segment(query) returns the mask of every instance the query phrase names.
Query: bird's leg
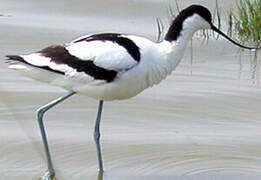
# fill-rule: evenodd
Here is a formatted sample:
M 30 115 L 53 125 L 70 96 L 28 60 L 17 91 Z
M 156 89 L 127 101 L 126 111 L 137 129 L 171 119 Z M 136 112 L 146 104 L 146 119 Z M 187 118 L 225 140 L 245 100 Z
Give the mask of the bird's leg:
M 99 105 L 97 116 L 95 124 L 94 133 L 94 139 L 96 144 L 96 148 L 98 159 L 98 161 L 99 169 L 98 169 L 100 173 L 103 173 L 103 167 L 102 156 L 100 144 L 100 124 L 102 111 L 103 105 L 103 100 L 100 100 Z
M 97 180 L 103 180 L 103 172 L 99 171 L 98 170 Z
M 44 125 L 43 123 L 43 119 L 44 113 L 54 106 L 68 98 L 74 94 L 76 93 L 74 91 L 70 91 L 69 93 L 52 101 L 49 103 L 41 107 L 37 110 L 37 117 L 39 125 L 42 138 L 43 143 L 46 156 L 47 160 L 48 170 L 42 178 L 42 180 L 50 180 L 55 177 L 55 172 L 53 166 L 49 149 Z

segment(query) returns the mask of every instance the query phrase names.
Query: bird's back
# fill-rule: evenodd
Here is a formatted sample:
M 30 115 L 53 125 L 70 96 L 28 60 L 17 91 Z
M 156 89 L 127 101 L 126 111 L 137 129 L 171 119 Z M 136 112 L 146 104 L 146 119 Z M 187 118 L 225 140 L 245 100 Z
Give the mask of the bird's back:
M 163 53 L 159 50 L 158 45 L 145 38 L 132 35 L 125 35 L 108 33 L 106 34 L 98 34 L 81 37 L 67 44 L 63 45 L 50 46 L 42 50 L 28 55 L 14 56 L 8 56 L 11 63 L 9 67 L 19 71 L 24 75 L 37 80 L 45 82 L 88 95 L 94 98 L 108 100 L 130 98 L 151 85 L 149 74 L 153 71 L 157 59 L 162 58 Z

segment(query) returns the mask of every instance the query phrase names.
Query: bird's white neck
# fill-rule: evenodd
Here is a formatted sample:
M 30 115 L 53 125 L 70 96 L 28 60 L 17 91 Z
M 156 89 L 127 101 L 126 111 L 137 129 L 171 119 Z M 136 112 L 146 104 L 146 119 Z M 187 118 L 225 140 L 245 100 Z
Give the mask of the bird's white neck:
M 172 71 L 177 67 L 181 60 L 184 55 L 188 42 L 190 41 L 193 35 L 193 34 L 198 30 L 192 27 L 188 27 L 190 28 L 185 28 L 180 32 L 180 36 L 177 39 L 177 40 L 169 42 L 165 40 L 159 44 L 161 44 L 160 46 L 165 46 L 166 49 L 164 49 L 166 54 L 166 66 L 168 66 L 170 67 L 170 71 Z
M 205 26 L 204 21 L 200 16 L 196 15 L 191 15 L 193 16 L 188 17 L 181 22 L 174 23 L 170 28 L 165 37 L 165 40 L 157 44 L 158 48 L 161 52 L 161 56 L 157 59 L 155 59 L 155 68 L 152 64 L 151 72 L 149 74 L 149 86 L 151 86 L 158 83 L 162 80 L 166 78 L 167 74 L 168 75 L 177 67 L 181 60 L 184 55 L 185 50 L 188 43 L 196 31 L 203 28 L 202 25 Z M 176 28 L 173 26 L 176 25 Z M 180 27 L 180 24 L 177 23 L 181 23 Z
M 162 47 L 164 46 L 168 48 L 166 52 L 167 56 L 167 65 L 171 67 L 171 71 L 175 69 L 179 63 L 183 56 L 187 45 L 188 43 L 191 39 L 193 35 L 197 30 L 202 29 L 206 26 L 207 27 L 208 25 L 203 18 L 196 14 L 192 16 L 187 18 L 182 22 L 182 26 L 180 27 L 179 31 L 173 31 L 174 35 L 172 36 L 173 40 L 171 38 L 162 42 L 163 46 Z M 172 35 L 172 25 L 169 30 L 165 38 L 166 39 L 168 39 L 167 35 L 168 36 Z M 169 45 L 165 45 L 168 44 L 169 42 Z
M 164 40 L 158 44 L 158 48 L 159 48 L 163 55 L 163 58 L 159 58 L 155 61 L 157 61 L 157 66 L 154 67 L 152 73 L 150 73 L 150 79 L 153 79 L 153 82 L 150 82 L 150 86 L 158 83 L 162 80 L 166 78 L 167 75 L 171 74 L 172 71 L 177 67 L 181 60 L 184 54 L 187 45 L 193 35 L 197 30 L 196 28 L 189 26 L 184 26 L 183 30 L 180 32 L 180 36 L 174 41 L 170 41 Z M 157 73 L 154 72 L 157 71 Z

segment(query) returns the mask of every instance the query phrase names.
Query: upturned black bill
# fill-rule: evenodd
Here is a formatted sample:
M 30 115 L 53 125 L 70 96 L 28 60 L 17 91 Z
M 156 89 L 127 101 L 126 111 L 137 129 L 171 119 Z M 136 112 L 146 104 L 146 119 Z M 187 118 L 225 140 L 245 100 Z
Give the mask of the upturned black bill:
M 240 44 L 236 42 L 230 38 L 216 27 L 213 25 L 211 25 L 211 29 L 218 33 L 234 44 L 242 48 L 253 50 L 256 49 L 257 50 L 261 48 L 253 47 L 248 47 Z

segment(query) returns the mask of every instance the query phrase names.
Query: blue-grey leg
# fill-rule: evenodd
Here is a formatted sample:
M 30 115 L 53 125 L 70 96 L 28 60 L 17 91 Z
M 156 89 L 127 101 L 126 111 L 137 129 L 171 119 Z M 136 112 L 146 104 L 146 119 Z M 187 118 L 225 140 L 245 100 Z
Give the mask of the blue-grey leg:
M 94 139 L 96 144 L 96 148 L 98 160 L 99 169 L 98 169 L 100 173 L 103 173 L 103 165 L 101 149 L 100 144 L 100 124 L 102 111 L 103 105 L 103 100 L 100 100 L 99 105 L 97 116 L 95 124 L 94 133 Z
M 53 166 L 49 149 L 48 145 L 47 138 L 44 125 L 43 123 L 43 119 L 44 113 L 53 107 L 71 96 L 76 93 L 74 91 L 70 91 L 69 93 L 59 98 L 54 100 L 47 104 L 41 107 L 37 110 L 37 117 L 41 133 L 43 143 L 46 156 L 47 160 L 48 170 L 42 178 L 42 180 L 50 180 L 55 177 L 55 172 Z

